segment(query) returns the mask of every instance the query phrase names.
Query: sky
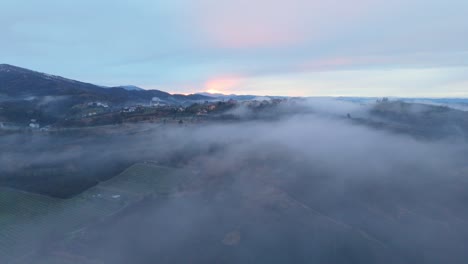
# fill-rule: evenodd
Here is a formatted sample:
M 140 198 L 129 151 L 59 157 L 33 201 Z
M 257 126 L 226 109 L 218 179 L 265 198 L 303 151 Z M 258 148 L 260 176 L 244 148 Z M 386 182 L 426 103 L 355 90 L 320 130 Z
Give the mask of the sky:
M 0 62 L 102 85 L 135 85 L 148 89 L 155 89 L 184 94 L 204 91 L 245 94 L 299 96 L 389 96 L 412 97 L 468 97 L 468 1 L 464 0 L 278 0 L 138 0 L 129 1 L 110 0 L 0 0 Z

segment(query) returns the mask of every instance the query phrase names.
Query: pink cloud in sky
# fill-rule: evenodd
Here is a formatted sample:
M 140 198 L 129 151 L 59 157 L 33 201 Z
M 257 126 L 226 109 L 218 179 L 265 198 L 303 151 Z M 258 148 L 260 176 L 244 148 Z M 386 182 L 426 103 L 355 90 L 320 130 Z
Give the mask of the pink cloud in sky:
M 202 0 L 197 2 L 197 7 L 200 12 L 196 16 L 196 22 L 205 38 L 217 47 L 226 48 L 272 48 L 299 45 L 321 38 L 332 33 L 336 29 L 370 12 L 373 6 L 382 0 L 363 0 L 347 1 L 335 0 L 329 1 L 307 0 L 258 0 L 254 1 L 248 0 L 239 0 L 235 1 L 221 0 L 214 1 L 210 0 Z
M 228 26 L 224 25 L 223 27 L 215 27 L 210 29 L 209 33 L 211 40 L 215 42 L 217 46 L 224 48 L 235 49 L 251 48 L 274 47 L 290 46 L 301 42 L 301 38 L 299 35 L 292 32 L 285 33 L 276 31 L 268 27 L 264 27 L 260 25 L 255 25 L 246 29 L 240 30 L 234 26 Z

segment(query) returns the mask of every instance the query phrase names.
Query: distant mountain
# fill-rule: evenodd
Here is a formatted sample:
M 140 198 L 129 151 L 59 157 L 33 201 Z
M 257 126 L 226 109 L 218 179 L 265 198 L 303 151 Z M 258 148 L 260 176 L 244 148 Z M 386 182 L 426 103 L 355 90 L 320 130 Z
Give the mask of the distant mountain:
M 132 85 L 125 85 L 123 86 L 118 86 L 115 88 L 122 88 L 129 91 L 140 91 L 145 90 L 145 89 Z
M 180 94 L 173 94 L 172 97 L 177 99 L 180 100 L 187 100 L 204 101 L 208 101 L 213 99 L 210 97 L 198 94 L 190 94 L 186 95 Z
M 390 97 L 389 100 L 392 101 L 398 101 L 402 102 L 423 104 L 430 105 L 440 106 L 444 106 L 463 111 L 468 111 L 468 98 L 421 98 L 413 97 L 415 98 L 394 97 Z M 375 97 L 339 97 L 340 100 L 366 104 L 369 103 L 374 103 L 383 98 Z
M 402 99 L 402 101 L 413 103 L 429 104 L 439 106 L 446 106 L 451 108 L 460 110 L 464 111 L 468 111 L 468 99 L 466 98 L 404 98 L 406 99 Z
M 68 79 L 62 77 L 34 71 L 6 64 L 0 64 L 0 93 L 10 96 L 18 96 L 25 95 L 29 96 L 36 95 L 34 96 L 53 95 L 70 95 L 77 94 L 84 91 L 98 93 L 104 88 L 91 84 Z
M 459 110 L 449 107 L 430 104 L 407 102 L 400 100 L 391 101 L 381 100 L 381 101 L 371 104 L 368 113 L 361 117 L 351 118 L 354 122 L 376 128 L 404 134 L 408 134 L 419 138 L 432 139 L 445 139 L 450 138 L 457 139 L 461 138 L 468 139 L 468 114 L 464 111 Z
M 196 94 L 199 95 L 210 97 L 213 99 L 224 100 L 230 100 L 230 99 L 242 101 L 245 100 L 252 100 L 258 97 L 259 96 L 253 95 L 240 95 L 232 94 L 228 95 L 217 93 L 213 93 L 201 92 Z
M 83 101 L 100 100 L 117 104 L 140 103 L 147 103 L 155 97 L 168 103 L 183 103 L 184 101 L 203 100 L 211 99 L 209 97 L 197 95 L 196 96 L 190 95 L 172 95 L 166 92 L 155 90 L 145 90 L 135 86 L 122 86 L 105 88 L 100 86 L 35 71 L 6 64 L 0 64 L 0 95 L 12 97 L 57 96 L 69 96 L 73 97 L 78 101 Z
M 196 94 L 212 97 L 215 98 L 220 97 L 229 96 L 224 94 L 218 93 L 211 93 L 205 92 L 201 92 Z M 231 96 L 235 96 L 233 93 Z
M 83 116 L 88 113 L 88 104 L 104 106 L 108 109 L 116 109 L 126 106 L 138 104 L 149 104 L 154 100 L 167 105 L 189 105 L 199 101 L 210 100 L 211 97 L 200 95 L 192 95 L 170 94 L 166 92 L 157 90 L 146 90 L 132 86 L 105 87 L 26 69 L 6 64 L 0 64 L 0 123 L 7 123 L 27 125 L 32 119 L 40 121 L 41 125 L 53 124 L 66 119 Z

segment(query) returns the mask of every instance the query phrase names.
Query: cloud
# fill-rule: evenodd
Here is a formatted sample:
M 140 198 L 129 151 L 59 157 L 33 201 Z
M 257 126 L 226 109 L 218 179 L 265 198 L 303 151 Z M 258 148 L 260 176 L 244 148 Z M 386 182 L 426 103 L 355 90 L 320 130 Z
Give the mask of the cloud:
M 435 263 L 446 260 L 455 263 L 462 263 L 467 254 L 463 246 L 468 241 L 464 229 L 468 214 L 464 201 L 466 145 L 440 141 L 418 140 L 403 134 L 397 134 L 360 125 L 345 117 L 348 112 L 354 117 L 365 116 L 370 107 L 324 98 L 305 100 L 299 105 L 291 104 L 276 112 L 272 108 L 269 114 L 286 113 L 275 118 L 234 122 L 179 125 L 132 125 L 56 134 L 29 134 L 7 135 L 0 139 L 4 151 L 0 157 L 0 175 L 30 167 L 50 167 L 74 164 L 70 171 L 82 168 L 82 175 L 90 175 L 89 169 L 98 172 L 90 176 L 102 178 L 111 165 L 147 160 L 152 160 L 164 165 L 184 167 L 199 172 L 179 188 L 179 192 L 164 199 L 148 203 L 134 213 L 126 214 L 107 225 L 89 230 L 79 254 L 100 258 L 105 262 L 125 263 L 131 260 L 140 263 L 150 263 L 157 259 L 166 262 L 243 262 L 253 258 L 267 261 L 291 259 L 304 260 L 328 260 L 334 263 L 348 263 L 351 258 L 359 258 L 362 263 L 387 263 L 389 255 L 398 263 L 426 260 Z M 235 233 L 236 245 L 223 243 Z M 35 186 L 47 181 L 49 188 L 53 186 L 51 177 L 46 181 L 42 179 Z M 63 190 L 63 181 L 67 174 L 62 174 L 59 187 Z
M 246 49 L 299 46 L 305 42 L 314 41 L 326 34 L 336 26 L 358 17 L 368 12 L 368 8 L 372 5 L 372 1 L 362 0 L 356 1 L 352 4 L 342 1 L 331 2 L 298 0 L 290 1 L 283 1 L 279 0 L 269 1 L 260 0 L 256 1 L 213 1 L 207 0 L 200 2 L 196 5 L 199 17 L 201 31 L 205 33 L 208 40 L 212 40 L 216 46 L 229 49 Z

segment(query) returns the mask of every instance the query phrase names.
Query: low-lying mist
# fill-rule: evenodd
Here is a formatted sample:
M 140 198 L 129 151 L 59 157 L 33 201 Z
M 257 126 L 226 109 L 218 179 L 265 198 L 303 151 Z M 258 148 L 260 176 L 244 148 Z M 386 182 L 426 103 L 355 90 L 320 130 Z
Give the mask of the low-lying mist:
M 133 124 L 84 129 L 3 135 L 1 139 L 0 173 L 2 184 L 26 190 L 67 198 L 79 193 L 100 181 L 109 179 L 135 162 L 152 161 L 167 166 L 188 168 L 197 172 L 195 178 L 176 195 L 151 203 L 99 230 L 90 239 L 91 248 L 82 253 L 108 263 L 397 263 L 463 263 L 468 257 L 468 215 L 467 146 L 465 141 L 446 139 L 434 140 L 420 139 L 411 135 L 383 129 L 375 129 L 360 122 L 355 122 L 354 118 L 368 118 L 371 106 L 323 99 L 290 106 L 269 113 L 277 118 L 252 117 L 249 108 L 239 108 L 228 113 L 240 117 L 239 121 L 193 124 Z

